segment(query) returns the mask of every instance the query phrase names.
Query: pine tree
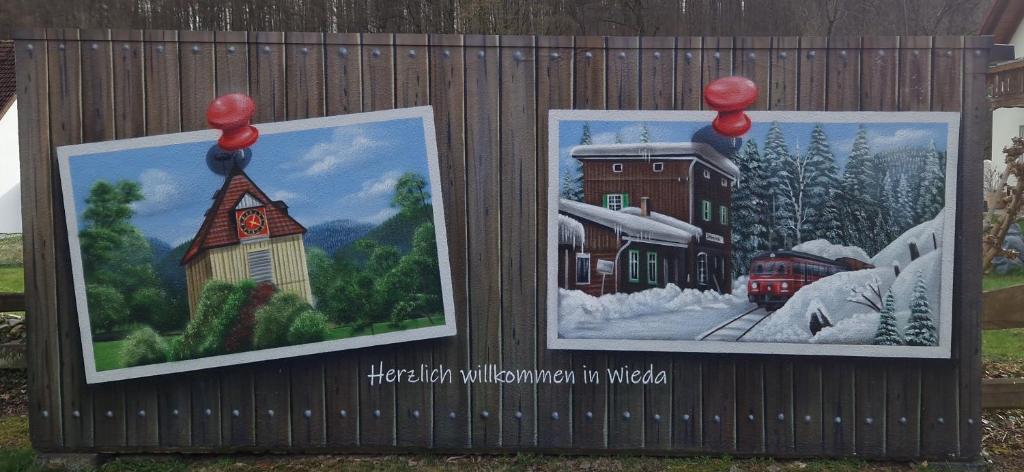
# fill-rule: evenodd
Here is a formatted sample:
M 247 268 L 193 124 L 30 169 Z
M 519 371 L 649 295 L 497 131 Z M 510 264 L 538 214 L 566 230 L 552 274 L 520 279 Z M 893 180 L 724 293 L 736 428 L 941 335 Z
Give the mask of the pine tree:
M 617 144 L 621 144 L 625 141 L 621 132 L 616 132 L 614 139 L 614 143 Z
M 908 345 L 919 346 L 933 346 L 937 345 L 937 336 L 936 327 L 932 318 L 932 313 L 928 303 L 927 288 L 922 273 L 918 271 L 917 278 L 917 282 L 914 289 L 913 296 L 910 306 L 911 313 L 905 333 L 905 337 Z
M 763 152 L 763 159 L 767 184 L 765 196 L 766 208 L 768 208 L 768 249 L 776 249 L 792 247 L 788 243 L 793 240 L 792 231 L 795 216 L 785 196 L 791 194 L 789 166 L 785 162 L 792 158 L 780 126 L 777 122 L 773 122 L 766 136 Z
M 942 210 L 945 200 L 945 187 L 944 160 L 942 155 L 937 150 L 933 140 L 925 156 L 924 170 L 921 176 L 920 198 L 916 202 L 914 222 L 918 224 L 932 219 Z
M 803 233 L 803 240 L 825 239 L 831 242 L 841 244 L 846 242 L 841 234 L 842 228 L 838 201 L 840 189 L 840 182 L 834 156 L 829 145 L 823 126 L 818 123 L 812 131 L 811 138 L 806 157 L 807 181 L 803 199 L 807 214 L 806 229 Z
M 895 199 L 893 206 L 895 228 L 899 228 L 898 234 L 902 234 L 907 229 L 914 225 L 914 210 L 913 201 L 911 195 L 911 190 L 906 176 L 900 176 L 896 184 Z
M 842 176 L 842 194 L 840 200 L 842 216 L 842 225 L 845 229 L 845 243 L 865 249 L 869 253 L 873 253 L 873 234 L 868 228 L 877 227 L 881 215 L 877 196 L 879 177 L 876 173 L 876 163 L 870 152 L 866 129 L 862 124 L 856 135 Z
M 560 190 L 561 197 L 575 201 L 583 201 L 583 181 L 582 162 L 573 158 L 573 171 L 566 175 L 562 176 L 561 191 Z M 579 145 L 587 145 L 592 144 L 592 136 L 589 121 L 583 124 Z
M 903 340 L 896 326 L 895 309 L 895 298 L 891 288 L 886 294 L 880 314 L 879 325 L 874 338 L 874 345 L 903 345 Z
M 639 141 L 642 143 L 649 143 L 651 139 L 649 129 L 646 123 L 641 123 L 641 127 Z
M 747 273 L 751 259 L 757 252 L 768 249 L 767 242 L 768 229 L 764 213 L 765 203 L 764 196 L 765 192 L 763 162 L 755 142 L 751 139 L 746 141 L 741 149 L 735 153 L 734 159 L 740 170 L 740 176 L 733 191 L 731 212 L 732 250 L 734 277 Z

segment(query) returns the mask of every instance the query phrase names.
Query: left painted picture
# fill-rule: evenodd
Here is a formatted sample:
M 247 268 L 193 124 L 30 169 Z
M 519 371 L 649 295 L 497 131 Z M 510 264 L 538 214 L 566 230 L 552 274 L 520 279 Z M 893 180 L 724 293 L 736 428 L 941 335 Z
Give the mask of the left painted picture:
M 61 147 L 58 154 L 87 380 L 95 383 L 454 335 L 456 331 L 433 116 L 430 106 L 247 126 L 207 115 L 212 124 L 226 131 L 211 130 Z M 252 105 L 244 101 L 220 103 L 230 114 L 238 103 Z

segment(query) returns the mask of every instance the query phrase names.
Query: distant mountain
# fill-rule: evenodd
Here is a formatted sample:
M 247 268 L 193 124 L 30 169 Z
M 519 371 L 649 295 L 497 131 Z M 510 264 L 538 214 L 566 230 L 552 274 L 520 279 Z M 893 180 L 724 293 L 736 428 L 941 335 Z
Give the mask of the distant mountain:
M 432 207 L 428 205 L 418 210 L 411 212 L 401 212 L 396 214 L 368 232 L 361 239 L 370 240 L 382 244 L 396 247 L 402 255 L 408 253 L 411 249 L 413 235 L 419 226 L 432 221 Z M 340 249 L 335 257 L 341 257 L 360 264 L 365 263 L 366 255 L 359 251 L 355 244 L 350 244 Z
M 154 268 L 162 285 L 172 298 L 184 300 L 187 292 L 185 269 L 180 265 L 180 261 L 191 244 L 190 240 L 172 248 L 168 244 L 158 240 L 149 239 L 150 244 L 153 249 L 154 257 Z
M 156 238 L 150 237 L 146 238 L 151 248 L 153 255 L 153 260 L 158 261 L 164 257 L 168 253 L 173 249 L 167 242 Z
M 374 225 L 350 220 L 334 220 L 309 227 L 304 237 L 304 243 L 307 248 L 318 247 L 331 256 L 339 249 L 348 245 L 352 242 L 363 237 L 375 229 Z

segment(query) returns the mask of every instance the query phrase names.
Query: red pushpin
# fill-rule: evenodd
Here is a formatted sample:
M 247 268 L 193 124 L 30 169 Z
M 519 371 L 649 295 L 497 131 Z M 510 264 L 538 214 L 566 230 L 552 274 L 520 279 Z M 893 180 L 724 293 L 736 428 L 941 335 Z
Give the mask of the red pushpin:
M 718 79 L 708 84 L 704 90 L 704 99 L 711 108 L 719 112 L 712 124 L 715 131 L 722 135 L 735 138 L 744 135 L 751 127 L 751 120 L 743 111 L 757 100 L 758 93 L 756 85 L 749 79 L 737 76 L 730 76 Z
M 206 115 L 209 125 L 214 128 L 220 129 L 223 133 L 218 142 L 218 146 L 225 151 L 231 152 L 241 150 L 249 147 L 257 141 L 259 134 L 258 130 L 251 124 L 251 118 L 255 111 L 255 102 L 248 96 L 239 92 L 218 97 L 209 104 Z

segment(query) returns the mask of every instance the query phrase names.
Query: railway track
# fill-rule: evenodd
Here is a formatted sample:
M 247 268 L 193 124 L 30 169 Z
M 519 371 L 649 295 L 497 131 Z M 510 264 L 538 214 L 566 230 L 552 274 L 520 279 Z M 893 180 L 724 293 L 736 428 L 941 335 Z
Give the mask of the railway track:
M 761 307 L 755 307 L 733 318 L 698 336 L 697 340 L 708 341 L 737 341 L 742 338 L 765 319 L 773 313 Z

